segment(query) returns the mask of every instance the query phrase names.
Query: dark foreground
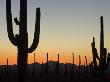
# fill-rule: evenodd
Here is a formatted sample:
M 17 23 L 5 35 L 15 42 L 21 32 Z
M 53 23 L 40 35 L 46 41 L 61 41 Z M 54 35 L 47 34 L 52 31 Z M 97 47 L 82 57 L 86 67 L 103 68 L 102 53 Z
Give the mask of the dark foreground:
M 26 75 L 26 77 L 25 82 L 110 82 L 110 74 L 105 74 L 101 75 L 94 73 L 84 74 L 80 75 L 76 75 L 62 74 L 64 73 L 56 75 L 51 72 L 49 74 L 39 73 L 41 74 L 36 74 L 31 72 L 30 74 L 29 71 Z M 0 75 L 0 82 L 17 82 L 17 77 L 16 72 L 4 73 L 6 72 L 1 72 Z

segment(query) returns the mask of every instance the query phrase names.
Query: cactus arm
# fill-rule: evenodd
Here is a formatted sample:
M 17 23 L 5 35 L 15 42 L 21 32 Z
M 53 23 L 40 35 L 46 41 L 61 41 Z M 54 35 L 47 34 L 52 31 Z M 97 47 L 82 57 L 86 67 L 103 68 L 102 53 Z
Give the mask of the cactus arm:
M 99 61 L 100 59 L 98 55 L 96 47 L 95 49 L 96 53 L 96 57 Z
M 39 42 L 40 29 L 40 8 L 37 8 L 36 11 L 36 18 L 35 29 L 33 42 L 31 46 L 28 50 L 29 53 L 33 52 L 37 47 Z
M 7 25 L 7 30 L 9 39 L 13 45 L 16 45 L 16 40 L 14 36 L 12 23 L 12 19 L 11 8 L 11 0 L 6 0 L 6 13 Z
M 95 47 L 95 37 L 93 37 L 93 42 L 91 44 L 92 48 L 92 52 L 96 59 L 97 58 L 99 61 L 100 59 L 98 55 L 97 50 Z
M 20 20 L 19 22 L 17 18 L 18 17 L 14 18 L 14 20 L 16 24 L 16 25 L 20 25 Z

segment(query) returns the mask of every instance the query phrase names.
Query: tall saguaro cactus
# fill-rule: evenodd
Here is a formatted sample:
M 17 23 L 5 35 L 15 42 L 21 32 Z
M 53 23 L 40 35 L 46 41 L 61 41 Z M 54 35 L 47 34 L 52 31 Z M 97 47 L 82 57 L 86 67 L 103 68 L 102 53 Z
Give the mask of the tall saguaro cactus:
M 7 30 L 9 39 L 13 45 L 17 46 L 18 50 L 17 60 L 17 64 L 18 80 L 19 82 L 23 82 L 24 80 L 25 74 L 27 70 L 27 61 L 28 53 L 32 53 L 37 47 L 39 42 L 40 28 L 40 8 L 37 8 L 36 11 L 36 16 L 35 29 L 33 42 L 30 48 L 28 48 L 28 40 L 27 25 L 27 0 L 20 0 L 20 15 L 19 19 L 20 17 L 19 21 L 17 18 L 14 18 L 14 20 L 17 26 L 18 24 L 19 26 L 19 34 L 16 34 L 14 37 L 13 28 L 12 20 L 11 5 L 11 0 L 6 0 L 6 12 L 7 26 Z
M 103 16 L 101 16 L 100 19 L 101 30 L 100 33 L 100 59 L 98 56 L 97 49 L 95 47 L 95 39 L 93 36 L 93 42 L 91 43 L 93 56 L 93 60 L 95 68 L 97 68 L 97 66 L 96 57 L 99 61 L 99 69 L 98 70 L 102 73 L 108 68 L 110 60 L 110 54 L 109 52 L 107 57 L 107 50 L 108 49 L 104 48 L 104 36 L 103 23 Z
M 100 28 L 101 26 L 100 35 L 100 59 L 101 61 L 99 63 L 100 69 L 103 70 L 104 64 L 104 63 L 107 64 L 105 63 L 106 61 L 106 58 L 107 50 L 108 49 L 104 48 L 104 31 L 103 27 L 104 29 L 103 25 L 104 27 L 103 22 L 103 17 L 101 15 L 100 20 Z M 105 57 L 104 58 L 104 56 L 105 56 Z M 105 60 L 105 61 L 104 61 L 104 60 Z
M 101 15 L 100 20 L 100 24 L 101 28 L 100 33 L 100 59 L 103 60 L 104 56 L 104 51 L 103 53 L 104 47 L 104 35 L 103 22 L 103 17 Z M 100 60 L 99 65 L 102 66 L 103 62 L 101 61 Z
M 100 24 L 101 28 L 100 35 L 100 60 L 99 65 L 101 73 L 102 72 L 108 68 L 108 64 L 109 64 L 110 59 L 109 56 L 110 58 L 109 54 L 110 56 L 109 52 L 107 57 L 107 50 L 108 49 L 104 48 L 104 29 L 103 20 L 103 16 L 101 16 L 100 19 Z

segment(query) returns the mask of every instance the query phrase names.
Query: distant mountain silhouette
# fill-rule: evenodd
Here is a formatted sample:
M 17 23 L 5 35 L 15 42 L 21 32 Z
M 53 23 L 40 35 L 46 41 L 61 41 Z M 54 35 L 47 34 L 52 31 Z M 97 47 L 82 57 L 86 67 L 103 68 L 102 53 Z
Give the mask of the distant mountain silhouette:
M 73 65 L 73 64 L 69 63 L 63 64 L 65 63 L 59 63 L 59 66 L 60 72 L 64 72 L 65 70 L 65 65 L 67 65 L 67 69 L 69 72 L 70 74 L 70 66 Z M 49 70 L 50 71 L 54 71 L 55 69 L 55 68 L 57 61 L 54 61 L 50 60 L 49 62 L 48 60 Z M 41 72 L 42 64 L 41 64 L 37 62 L 35 62 L 35 73 L 40 73 Z M 10 72 L 16 71 L 17 66 L 16 68 L 17 65 L 16 64 L 12 65 L 9 65 L 9 68 Z M 33 67 L 34 63 L 29 64 L 27 66 L 28 72 L 33 72 Z M 76 72 L 77 74 L 79 70 L 79 66 L 75 64 L 74 65 L 75 74 Z M 4 70 L 5 72 L 5 69 L 6 65 L 0 65 L 0 70 Z M 110 65 L 109 63 L 109 67 L 106 71 L 108 74 L 110 71 Z M 81 65 L 81 68 L 84 68 L 84 65 Z M 46 64 L 48 63 L 43 63 Z
M 49 70 L 50 71 L 54 71 L 55 69 L 55 68 L 57 61 L 51 61 L 53 60 L 49 61 L 48 60 Z M 41 70 L 42 64 L 41 64 L 37 62 L 35 62 L 35 72 L 40 72 Z M 59 66 L 60 72 L 64 72 L 65 68 L 65 64 L 63 63 L 59 63 Z M 28 64 L 28 71 L 29 69 L 32 73 L 33 67 L 33 65 L 34 63 L 30 64 Z M 67 69 L 70 70 L 70 65 L 73 65 L 73 64 L 67 63 Z M 75 68 L 77 72 L 78 67 L 79 66 L 74 64 L 74 65 Z M 48 63 L 43 63 L 46 64 Z

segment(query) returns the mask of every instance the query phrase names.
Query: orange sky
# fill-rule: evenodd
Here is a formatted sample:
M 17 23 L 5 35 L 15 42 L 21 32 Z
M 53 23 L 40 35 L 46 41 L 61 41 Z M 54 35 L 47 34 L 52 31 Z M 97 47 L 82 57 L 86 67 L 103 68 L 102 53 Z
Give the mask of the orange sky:
M 33 59 L 34 55 L 32 54 L 36 53 L 36 62 L 43 63 L 41 62 L 46 62 L 47 54 L 46 56 L 47 53 L 44 52 L 39 50 L 38 52 L 37 49 L 36 50 L 37 52 L 34 52 L 30 54 L 28 54 L 28 61 L 29 65 L 31 63 L 33 63 Z M 13 53 L 9 52 L 11 53 L 5 53 L 9 55 L 9 56 L 5 57 L 7 56 L 3 56 L 5 55 L 3 52 L 4 55 L 2 55 L 0 60 L 1 60 L 0 64 L 6 64 L 6 60 L 8 57 L 9 63 L 10 64 L 16 64 L 17 60 L 16 62 L 17 58 L 15 57 L 17 56 L 16 52 L 14 53 Z M 68 52 L 66 53 L 65 51 L 61 51 L 63 52 L 59 53 L 60 57 L 60 62 L 63 63 L 72 63 L 73 61 L 72 59 L 73 55 L 72 57 L 72 52 Z M 57 61 L 57 57 L 58 53 L 55 51 L 51 51 L 48 53 L 49 55 L 49 60 Z M 84 64 L 84 56 L 86 55 L 88 59 L 88 62 L 92 61 L 91 60 L 91 56 L 90 56 L 87 54 L 83 55 L 81 55 L 81 61 L 82 59 L 81 63 Z M 79 60 L 78 58 L 79 56 L 78 57 L 79 53 L 75 52 L 74 51 L 74 55 L 75 59 L 74 60 L 75 64 L 78 64 Z

